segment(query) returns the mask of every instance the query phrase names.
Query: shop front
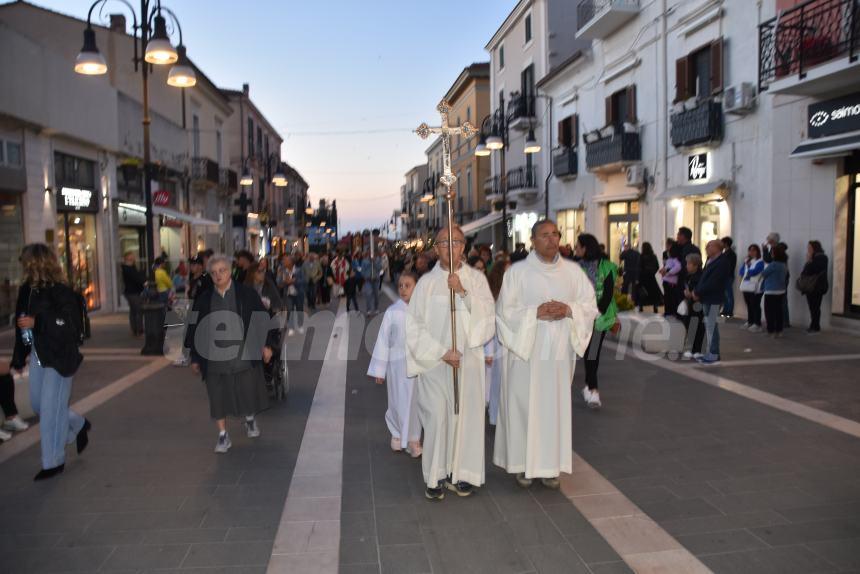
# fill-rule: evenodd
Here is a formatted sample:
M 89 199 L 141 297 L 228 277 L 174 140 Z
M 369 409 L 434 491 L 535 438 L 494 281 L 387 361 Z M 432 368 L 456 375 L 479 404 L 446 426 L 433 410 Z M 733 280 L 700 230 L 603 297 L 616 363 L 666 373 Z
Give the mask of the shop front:
M 65 154 L 56 152 L 54 157 L 57 213 L 56 242 L 58 258 L 72 288 L 83 295 L 90 310 L 101 308 L 101 297 L 99 285 L 99 245 L 97 241 L 97 217 L 99 209 L 99 199 L 95 186 L 95 162 Z
M 561 245 L 565 245 L 574 246 L 579 235 L 583 233 L 585 229 L 584 210 L 580 209 L 565 209 L 557 211 L 557 223 L 561 237 Z

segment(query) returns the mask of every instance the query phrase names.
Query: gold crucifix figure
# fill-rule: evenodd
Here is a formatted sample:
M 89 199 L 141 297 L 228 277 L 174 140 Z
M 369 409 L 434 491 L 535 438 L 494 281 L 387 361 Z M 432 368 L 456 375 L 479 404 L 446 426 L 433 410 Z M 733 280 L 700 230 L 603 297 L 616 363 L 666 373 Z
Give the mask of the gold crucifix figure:
M 477 133 L 477 129 L 468 122 L 456 127 L 450 127 L 448 118 L 450 107 L 447 101 L 443 99 L 436 108 L 441 117 L 441 127 L 430 127 L 424 122 L 414 131 L 423 139 L 427 139 L 431 134 L 440 134 L 442 141 L 443 173 L 439 180 L 446 187 L 446 193 L 448 224 L 448 244 L 449 260 L 453 266 L 453 253 L 454 197 L 453 186 L 457 179 L 451 170 L 450 139 L 452 135 L 460 135 L 467 140 Z M 456 349 L 456 305 L 455 294 L 452 288 L 450 292 L 450 305 L 452 349 Z M 459 415 L 459 394 L 458 373 L 457 369 L 452 367 L 453 373 L 454 399 L 454 413 Z M 452 268 L 450 272 L 455 272 Z

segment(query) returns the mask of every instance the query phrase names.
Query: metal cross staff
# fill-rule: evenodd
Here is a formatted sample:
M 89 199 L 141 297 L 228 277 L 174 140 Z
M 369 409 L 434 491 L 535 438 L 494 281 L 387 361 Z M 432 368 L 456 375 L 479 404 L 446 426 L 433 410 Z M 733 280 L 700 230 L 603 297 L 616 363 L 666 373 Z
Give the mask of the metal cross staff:
M 448 241 L 449 265 L 453 266 L 454 259 L 453 254 L 454 250 L 453 241 L 454 199 L 453 185 L 458 180 L 451 170 L 450 136 L 455 135 L 460 135 L 469 140 L 478 130 L 468 122 L 456 127 L 450 127 L 448 121 L 450 107 L 447 101 L 443 99 L 436 107 L 441 116 L 441 127 L 429 127 L 426 123 L 422 123 L 415 131 L 422 139 L 426 139 L 432 134 L 440 134 L 442 141 L 443 173 L 439 180 L 446 188 L 446 193 L 448 224 Z M 455 291 L 450 289 L 450 308 L 452 349 L 457 349 L 456 334 L 456 312 Z M 459 396 L 458 369 L 452 367 L 454 392 L 454 413 L 459 414 Z M 453 268 L 449 271 L 454 272 Z

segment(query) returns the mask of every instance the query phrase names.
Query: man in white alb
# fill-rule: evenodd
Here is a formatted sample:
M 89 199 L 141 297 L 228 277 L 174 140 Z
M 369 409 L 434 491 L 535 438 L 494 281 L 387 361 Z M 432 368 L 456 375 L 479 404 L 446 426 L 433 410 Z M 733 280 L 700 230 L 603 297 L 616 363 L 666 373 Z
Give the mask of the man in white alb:
M 576 357 L 584 354 L 590 339 L 594 321 L 599 314 L 594 290 L 587 276 L 577 264 L 559 256 L 560 233 L 555 223 L 543 219 L 532 227 L 533 250 L 526 259 L 513 265 L 505 274 L 497 306 L 498 339 L 508 350 L 506 367 L 502 383 L 498 421 L 495 438 L 494 463 L 515 474 L 519 485 L 527 489 L 537 477 L 549 488 L 558 488 L 560 472 L 572 472 L 571 387 Z
M 449 240 L 447 227 L 437 234 L 435 247 L 439 264 L 421 277 L 410 300 L 406 322 L 407 344 L 407 376 L 417 376 L 416 388 L 419 419 L 424 429 L 422 464 L 423 478 L 427 486 L 426 497 L 431 500 L 442 500 L 446 488 L 459 496 L 468 496 L 485 481 L 484 431 L 485 369 L 483 345 L 494 336 L 494 302 L 485 275 L 462 263 L 465 241 L 462 231 L 455 225 L 452 238 L 454 257 L 453 265 L 449 264 Z M 452 348 L 449 289 L 455 290 L 457 349 Z M 454 393 L 452 367 L 458 367 L 459 393 L 459 415 L 454 415 Z

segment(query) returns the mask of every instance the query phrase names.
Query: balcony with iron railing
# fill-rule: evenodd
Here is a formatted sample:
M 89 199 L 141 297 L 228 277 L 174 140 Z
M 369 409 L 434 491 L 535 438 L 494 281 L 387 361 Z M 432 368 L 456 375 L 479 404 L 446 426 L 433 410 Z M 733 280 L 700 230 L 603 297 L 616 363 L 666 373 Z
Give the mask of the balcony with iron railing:
M 553 165 L 553 174 L 558 178 L 564 180 L 573 179 L 577 177 L 578 173 L 578 155 L 575 147 L 563 147 L 555 150 L 552 157 Z
M 231 194 L 238 191 L 238 175 L 236 171 L 228 168 L 221 168 L 219 171 L 219 184 L 226 192 Z
M 508 194 L 508 199 L 513 201 L 520 200 L 528 201 L 534 199 L 539 192 L 539 183 L 536 168 L 523 166 L 508 171 L 506 179 Z
M 641 161 L 641 143 L 639 133 L 616 130 L 608 135 L 601 135 L 589 142 L 589 134 L 585 135 L 586 160 L 587 171 L 608 173 L 621 171 L 627 165 Z
M 577 38 L 590 39 L 604 39 L 637 15 L 640 9 L 639 0 L 581 0 L 577 8 L 578 24 Z
M 721 103 L 710 98 L 696 103 L 694 107 L 686 107 L 682 104 L 678 104 L 684 110 L 671 113 L 671 130 L 670 130 L 672 145 L 677 148 L 681 148 L 714 143 L 723 139 L 723 116 Z
M 503 200 L 503 196 L 501 184 L 501 178 L 498 176 L 490 176 L 485 179 L 483 187 L 486 201 L 494 204 Z
M 808 95 L 825 95 L 856 84 L 860 68 L 860 5 L 857 0 L 810 0 L 783 12 L 759 26 L 759 91 L 769 90 L 774 93 Z
M 536 119 L 536 97 L 532 94 L 522 94 L 515 92 L 510 95 L 510 100 L 507 105 L 507 109 L 508 127 L 515 130 L 526 131 L 534 127 Z
M 213 161 L 208 158 L 200 157 L 194 157 L 192 160 L 192 181 L 195 183 L 211 183 L 217 185 L 220 183 L 219 163 Z

